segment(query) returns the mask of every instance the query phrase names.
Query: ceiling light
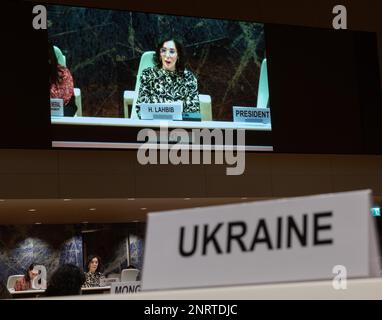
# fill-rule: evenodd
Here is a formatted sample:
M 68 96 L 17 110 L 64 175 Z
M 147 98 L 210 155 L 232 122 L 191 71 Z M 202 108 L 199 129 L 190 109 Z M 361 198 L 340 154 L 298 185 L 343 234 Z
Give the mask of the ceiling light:
M 36 212 L 38 210 L 34 209 L 28 209 L 29 212 Z
M 90 233 L 97 232 L 101 229 L 90 229 L 86 230 L 82 230 L 81 233 Z
M 191 198 L 184 198 L 184 200 L 191 200 Z
M 39 222 L 36 222 L 35 225 L 41 225 L 43 223 Z
M 63 201 L 71 201 L 73 199 L 63 199 Z
M 89 208 L 89 211 L 96 211 L 96 208 Z
M 139 208 L 142 210 L 147 210 L 147 208 L 143 207 L 144 208 Z
M 249 198 L 245 197 L 242 197 L 241 200 L 247 200 Z
M 129 198 L 126 200 L 130 201 L 134 201 L 136 199 L 134 198 Z

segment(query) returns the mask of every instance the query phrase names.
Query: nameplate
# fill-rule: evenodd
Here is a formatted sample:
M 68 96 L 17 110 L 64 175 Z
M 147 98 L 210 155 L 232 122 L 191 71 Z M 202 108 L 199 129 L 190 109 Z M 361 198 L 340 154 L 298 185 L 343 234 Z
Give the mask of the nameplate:
M 199 112 L 186 112 L 182 114 L 183 119 L 181 120 L 186 121 L 201 121 L 201 113 Z
M 119 282 L 119 279 L 117 278 L 101 278 L 100 281 L 100 286 L 103 287 L 111 286 L 113 283 L 118 282 Z
M 64 115 L 64 110 L 63 99 L 52 98 L 50 99 L 51 111 L 51 117 L 63 117 Z
M 115 282 L 111 284 L 111 294 L 133 294 L 141 291 L 141 281 L 129 281 L 127 282 Z
M 215 286 L 252 284 L 315 280 L 332 280 L 338 276 L 338 269 L 347 271 L 341 275 L 350 278 L 380 276 L 378 245 L 376 238 L 375 220 L 370 213 L 371 203 L 371 190 L 362 191 L 236 204 L 194 209 L 187 209 L 149 214 L 142 277 L 142 290 L 155 290 Z
M 182 120 L 183 103 L 179 102 L 180 103 L 140 103 L 140 114 L 142 120 Z
M 233 106 L 233 121 L 236 122 L 256 123 L 263 124 L 270 124 L 271 122 L 271 118 L 270 109 L 268 108 L 243 107 L 242 107 Z

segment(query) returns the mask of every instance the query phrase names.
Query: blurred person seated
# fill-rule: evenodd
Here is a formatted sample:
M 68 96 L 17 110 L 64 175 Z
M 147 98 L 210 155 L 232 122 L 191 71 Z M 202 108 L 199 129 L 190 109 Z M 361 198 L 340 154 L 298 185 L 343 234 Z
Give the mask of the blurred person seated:
M 85 280 L 84 274 L 79 267 L 72 264 L 64 264 L 57 269 L 53 274 L 50 279 L 46 292 L 45 291 L 46 296 L 55 296 L 78 295 L 81 293 L 81 288 Z
M 5 284 L 2 282 L 0 282 L 0 300 L 3 299 L 11 299 L 12 297 L 12 296 L 9 291 Z
M 86 281 L 85 279 L 84 287 L 100 287 L 100 279 L 105 277 L 104 276 L 101 271 L 102 270 L 102 266 L 100 257 L 96 255 L 90 255 L 88 258 L 87 267 L 87 271 L 85 274 Z
M 73 78 L 68 68 L 59 64 L 55 53 L 54 46 L 50 43 L 48 43 L 48 66 L 49 74 L 50 94 L 50 98 L 62 99 L 64 107 L 64 116 L 74 116 L 77 111 L 77 107 L 75 103 L 74 90 L 74 85 Z
M 32 263 L 28 268 L 25 273 L 23 277 L 18 279 L 16 282 L 14 287 L 15 291 L 20 291 L 31 290 L 32 288 L 32 283 L 33 279 L 37 276 L 39 272 L 34 268 L 36 264 L 34 263 Z
M 183 105 L 183 112 L 191 113 L 196 112 L 200 112 L 200 104 L 199 100 L 197 79 L 193 73 L 186 66 L 184 49 L 180 42 L 172 38 L 169 38 L 158 43 L 154 58 L 155 66 L 144 69 L 140 79 L 140 85 L 137 102 L 137 106 L 141 103 L 161 103 L 182 101 Z M 138 115 L 141 115 L 138 110 Z

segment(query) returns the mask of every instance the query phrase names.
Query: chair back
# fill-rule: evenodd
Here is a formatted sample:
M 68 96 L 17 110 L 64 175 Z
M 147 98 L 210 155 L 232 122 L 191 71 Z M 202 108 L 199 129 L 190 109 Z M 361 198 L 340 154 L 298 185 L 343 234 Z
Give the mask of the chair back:
M 139 275 L 139 270 L 137 269 L 123 269 L 121 273 L 121 282 L 134 281 L 138 280 L 137 279 L 138 273 Z
M 82 116 L 82 106 L 81 89 L 79 88 L 74 88 L 74 91 L 75 103 L 77 107 L 77 111 L 75 115 L 78 116 Z M 62 53 L 61 49 L 56 46 L 53 46 L 55 54 L 57 58 L 58 64 L 64 67 L 67 67 L 66 62 L 66 56 Z
M 149 67 L 153 67 L 154 63 L 153 59 L 155 54 L 155 51 L 147 51 L 142 54 L 137 74 L 136 83 L 134 93 L 134 98 L 132 107 L 131 118 L 138 118 L 138 116 L 136 110 L 136 102 L 138 98 L 138 96 L 140 85 L 140 80 L 143 70 Z
M 264 58 L 261 64 L 260 71 L 260 75 L 258 88 L 257 105 L 258 108 L 265 108 L 269 107 L 269 96 L 268 77 L 267 66 L 267 62 L 266 58 Z
M 20 278 L 24 277 L 24 275 L 12 275 L 8 277 L 7 284 L 7 288 L 10 289 L 14 289 L 14 287 L 16 283 L 16 281 Z
M 66 58 L 64 54 L 62 52 L 57 46 L 53 46 L 55 54 L 57 58 L 58 64 L 62 65 L 62 66 L 66 67 Z

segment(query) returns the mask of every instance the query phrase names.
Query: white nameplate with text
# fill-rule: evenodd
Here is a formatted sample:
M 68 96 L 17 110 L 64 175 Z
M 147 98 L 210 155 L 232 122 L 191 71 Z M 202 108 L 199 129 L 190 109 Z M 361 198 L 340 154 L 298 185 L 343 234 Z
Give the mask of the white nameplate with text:
M 271 122 L 271 118 L 270 109 L 268 108 L 245 107 L 240 107 L 234 106 L 233 109 L 233 121 L 236 122 L 245 122 L 249 123 L 266 124 L 270 124 Z
M 142 290 L 155 290 L 230 285 L 236 285 L 315 280 L 332 280 L 339 277 L 338 270 L 346 270 L 345 276 L 349 278 L 379 276 L 379 254 L 375 226 L 375 220 L 370 213 L 371 203 L 371 190 L 349 192 L 217 206 L 203 208 L 178 210 L 149 214 L 144 255 L 144 263 L 142 281 Z
M 63 99 L 56 98 L 52 98 L 50 99 L 51 109 L 51 117 L 63 117 L 64 115 L 64 104 Z
M 126 282 L 113 282 L 111 285 L 111 294 L 131 294 L 136 293 L 141 291 L 141 281 L 130 281 Z
M 100 281 L 100 287 L 103 287 L 110 286 L 114 283 L 119 282 L 119 279 L 117 278 L 101 278 Z
M 175 102 L 171 103 L 140 103 L 140 114 L 142 120 L 182 120 L 182 116 L 183 106 L 182 102 Z

